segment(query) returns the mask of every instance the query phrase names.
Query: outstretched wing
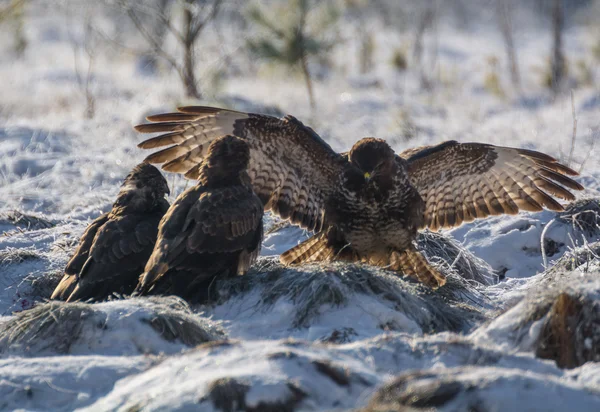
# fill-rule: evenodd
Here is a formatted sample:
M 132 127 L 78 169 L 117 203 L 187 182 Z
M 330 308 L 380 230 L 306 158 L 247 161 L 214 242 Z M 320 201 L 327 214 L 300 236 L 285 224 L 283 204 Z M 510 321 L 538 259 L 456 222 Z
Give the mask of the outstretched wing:
M 149 116 L 148 120 L 155 123 L 136 126 L 137 131 L 144 133 L 168 132 L 159 136 L 146 140 L 137 146 L 146 149 L 170 146 L 147 157 L 146 161 L 153 163 L 162 163 L 163 170 L 180 173 L 191 179 L 197 178 L 198 168 L 210 143 L 221 136 L 231 134 L 246 140 L 250 148 L 250 159 L 248 170 L 254 191 L 265 205 L 265 210 L 270 210 L 293 223 L 310 230 L 319 230 L 323 225 L 325 200 L 337 185 L 345 160 L 314 132 L 292 116 L 287 116 L 281 119 L 270 116 L 239 112 L 210 107 L 195 106 L 178 108 L 179 112 Z
M 561 211 L 565 208 L 552 197 L 568 200 L 575 200 L 574 195 L 567 189 L 580 190 L 584 189 L 581 185 L 565 175 L 578 175 L 575 171 L 559 163 L 552 157 L 535 151 L 476 143 L 459 143 L 455 141 L 448 141 L 438 145 L 414 149 L 401 153 L 400 157 L 406 160 L 410 179 L 425 202 L 424 226 L 434 230 L 451 227 L 490 215 L 515 214 L 520 210 L 533 211 L 540 211 L 545 207 L 551 210 Z

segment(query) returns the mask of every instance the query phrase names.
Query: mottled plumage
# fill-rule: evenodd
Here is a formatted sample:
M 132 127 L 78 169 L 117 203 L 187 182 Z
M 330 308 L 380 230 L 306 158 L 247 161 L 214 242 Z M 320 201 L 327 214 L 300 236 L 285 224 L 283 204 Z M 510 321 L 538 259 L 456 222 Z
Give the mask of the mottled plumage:
M 233 136 L 226 136 L 213 141 L 208 148 L 206 158 L 197 170 L 198 184 L 182 193 L 173 204 L 161 222 L 157 243 L 136 290 L 136 294 L 175 294 L 193 303 L 205 301 L 211 297 L 210 286 L 217 277 L 225 278 L 245 273 L 259 255 L 263 232 L 262 220 L 263 214 L 263 204 L 253 191 L 247 171 L 249 156 L 249 147 L 243 140 Z
M 136 166 L 125 180 L 111 211 L 96 218 L 88 227 L 82 236 L 75 253 L 65 268 L 65 275 L 50 298 L 71 301 L 94 299 L 99 300 L 106 299 L 111 293 L 129 294 L 133 291 L 151 253 L 157 237 L 159 222 L 170 206 L 164 196 L 169 193 L 167 182 L 158 169 L 146 162 Z
M 565 175 L 577 175 L 574 171 L 556 162 L 554 158 L 538 152 L 476 143 L 461 143 L 450 141 L 434 146 L 412 149 L 396 156 L 383 140 L 369 138 L 358 141 L 349 153 L 338 154 L 312 130 L 290 115 L 280 119 L 268 116 L 207 107 L 182 107 L 178 112 L 147 117 L 152 123 L 135 127 L 142 133 L 169 132 L 142 142 L 139 147 L 146 149 L 171 146 L 147 157 L 150 163 L 163 163 L 162 169 L 185 174 L 189 178 L 196 178 L 207 144 L 224 134 L 232 134 L 245 140 L 251 149 L 248 171 L 254 190 L 265 204 L 265 208 L 306 229 L 317 232 L 315 236 L 282 255 L 282 262 L 292 264 L 310 261 L 342 259 L 367 262 L 400 270 L 432 286 L 442 285 L 445 281 L 440 273 L 428 265 L 412 244 L 418 229 L 450 227 L 478 218 L 501 213 L 516 213 L 520 210 L 564 209 L 552 196 L 568 200 L 575 199 L 569 189 L 581 190 L 581 185 Z

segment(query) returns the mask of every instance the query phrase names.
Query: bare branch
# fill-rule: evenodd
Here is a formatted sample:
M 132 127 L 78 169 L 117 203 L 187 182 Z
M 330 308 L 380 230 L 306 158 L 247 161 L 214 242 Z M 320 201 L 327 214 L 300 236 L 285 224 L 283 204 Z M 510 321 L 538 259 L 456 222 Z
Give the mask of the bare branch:
M 166 15 L 159 11 L 156 11 L 156 15 L 165 26 L 177 39 L 180 43 L 185 44 L 185 38 L 183 34 L 172 24 L 170 16 L 166 16 Z
M 192 42 L 194 42 L 196 38 L 207 24 L 214 19 L 217 15 L 220 9 L 223 0 L 215 0 L 212 5 L 212 10 L 206 16 L 203 20 L 197 19 L 198 21 L 194 26 L 193 24 L 191 31 L 188 35 L 188 39 Z
M 579 170 L 578 168 L 578 173 L 582 172 L 587 162 L 591 156 L 594 151 L 598 138 L 599 133 L 594 133 L 592 136 L 592 141 L 588 150 L 586 156 L 580 165 Z
M 2 9 L 0 9 L 0 20 L 2 20 L 6 18 L 11 15 L 14 10 L 19 8 L 26 0 L 15 0 L 17 1 L 12 1 L 9 5 Z
M 163 50 L 163 49 L 156 39 L 149 33 L 141 22 L 135 12 L 131 7 L 127 7 L 127 13 L 130 18 L 140 33 L 150 45 L 155 53 L 162 57 L 169 62 L 174 69 L 178 71 L 179 75 L 183 77 L 183 74 L 181 68 L 177 63 L 175 59 L 169 54 Z
M 573 120 L 573 130 L 572 134 L 571 145 L 568 159 L 567 164 L 570 168 L 573 157 L 575 147 L 576 143 L 577 128 L 577 124 L 578 120 L 576 114 L 574 103 L 574 94 L 572 89 L 570 94 L 571 98 L 571 104 Z
M 510 69 L 512 84 L 518 88 L 520 87 L 520 75 L 517 57 L 514 44 L 513 33 L 512 11 L 511 7 L 510 0 L 496 0 L 496 9 L 501 33 L 504 39 L 505 46 Z

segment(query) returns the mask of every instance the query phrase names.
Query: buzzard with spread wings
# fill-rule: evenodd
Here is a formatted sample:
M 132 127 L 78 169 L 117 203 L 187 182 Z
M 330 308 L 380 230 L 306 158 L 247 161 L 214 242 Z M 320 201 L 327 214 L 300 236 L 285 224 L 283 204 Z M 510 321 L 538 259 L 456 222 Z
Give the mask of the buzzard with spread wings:
M 150 164 L 143 163 L 136 166 L 126 178 L 111 211 L 96 218 L 88 227 L 80 239 L 80 243 L 65 269 L 65 273 L 61 281 L 52 294 L 51 299 L 71 301 L 94 299 L 99 300 L 106 299 L 111 293 L 129 294 L 133 291 L 151 253 L 157 237 L 159 222 L 169 207 L 165 195 L 169 193 L 167 182 L 159 170 Z
M 202 303 L 214 297 L 210 287 L 215 279 L 244 274 L 260 253 L 263 231 L 262 219 L 264 212 L 262 202 L 253 191 L 249 177 L 246 171 L 250 158 L 249 148 L 245 140 L 229 135 L 214 140 L 208 148 L 206 158 L 198 169 L 198 184 L 182 193 L 167 212 L 160 225 L 158 240 L 134 294 L 146 295 L 151 294 L 175 294 L 193 303 Z
M 314 236 L 283 254 L 280 259 L 287 264 L 338 259 L 366 262 L 399 270 L 433 287 L 444 285 L 446 279 L 412 246 L 418 230 L 447 228 L 491 215 L 514 214 L 520 210 L 539 211 L 545 208 L 560 211 L 564 207 L 554 199 L 574 200 L 571 190 L 581 190 L 582 186 L 569 177 L 578 174 L 549 156 L 535 151 L 476 143 L 445 142 L 435 146 L 412 149 L 396 155 L 384 140 L 369 138 L 360 139 L 348 153 L 337 153 L 310 128 L 291 116 L 280 118 L 209 107 L 194 106 L 178 108 L 179 112 L 149 116 L 150 123 L 135 127 L 141 133 L 164 133 L 139 143 L 139 147 L 146 149 L 170 146 L 148 156 L 147 162 L 161 164 L 164 170 L 181 173 L 190 178 L 196 178 L 207 147 L 213 140 L 227 134 L 235 135 L 246 141 L 250 149 L 248 172 L 254 190 L 267 209 L 303 228 L 317 232 Z

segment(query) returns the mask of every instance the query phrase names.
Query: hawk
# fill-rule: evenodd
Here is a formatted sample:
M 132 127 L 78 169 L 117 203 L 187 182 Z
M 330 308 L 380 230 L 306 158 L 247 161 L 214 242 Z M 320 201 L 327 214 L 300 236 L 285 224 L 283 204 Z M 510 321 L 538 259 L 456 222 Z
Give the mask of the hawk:
M 226 134 L 232 134 L 246 141 L 250 149 L 248 172 L 255 192 L 263 202 L 265 208 L 303 228 L 316 232 L 314 236 L 280 256 L 282 262 L 288 264 L 339 259 L 365 262 L 401 271 L 434 288 L 443 285 L 446 279 L 415 249 L 413 242 L 418 230 L 448 228 L 491 215 L 516 214 L 519 210 L 540 211 L 544 208 L 559 211 L 564 207 L 554 199 L 574 200 L 574 196 L 569 189 L 582 190 L 582 186 L 567 175 L 578 175 L 575 171 L 559 163 L 552 157 L 536 151 L 483 144 L 447 141 L 437 145 L 411 149 L 397 155 L 384 140 L 372 138 L 359 139 L 348 153 L 337 153 L 311 129 L 290 115 L 282 118 L 201 106 L 180 107 L 177 113 L 159 114 L 146 118 L 152 123 L 135 126 L 140 133 L 167 132 L 144 141 L 137 146 L 144 149 L 170 146 L 148 156 L 146 162 L 161 164 L 164 170 L 181 173 L 190 178 L 197 178 L 198 165 L 206 154 L 206 146 L 215 139 Z
M 141 163 L 134 168 L 124 181 L 110 212 L 101 215 L 90 224 L 81 237 L 75 253 L 67 264 L 63 278 L 52 294 L 51 299 L 71 301 L 94 299 L 99 300 L 105 299 L 112 293 L 130 294 L 136 286 L 138 277 L 142 272 L 156 242 L 159 222 L 170 206 L 164 196 L 170 193 L 166 180 L 157 168 L 147 163 Z
M 228 135 L 215 140 L 209 145 L 205 159 L 196 170 L 198 184 L 182 193 L 167 212 L 160 224 L 158 239 L 136 289 L 136 294 L 175 294 L 193 303 L 204 302 L 210 298 L 209 287 L 216 277 L 227 277 L 244 274 L 256 260 L 260 251 L 263 234 L 262 220 L 264 212 L 262 202 L 254 192 L 247 172 L 250 156 L 248 144 L 238 137 Z

